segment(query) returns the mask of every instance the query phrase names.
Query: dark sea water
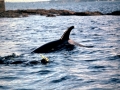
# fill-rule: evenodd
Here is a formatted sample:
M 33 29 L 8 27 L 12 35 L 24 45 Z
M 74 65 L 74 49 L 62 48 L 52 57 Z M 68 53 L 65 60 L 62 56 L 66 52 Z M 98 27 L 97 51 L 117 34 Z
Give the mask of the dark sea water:
M 32 15 L 28 17 L 16 18 L 0 18 L 0 76 L 0 90 L 120 90 L 120 16 L 106 16 L 108 15 L 102 16 L 65 16 L 49 17 L 36 15 Z M 75 50 L 69 51 L 64 50 L 45 54 L 42 54 L 49 58 L 50 62 L 46 65 L 42 65 L 41 63 L 30 63 L 33 62 L 40 62 L 41 58 L 40 54 L 36 54 L 30 53 L 35 49 L 40 46 L 46 43 L 54 40 L 59 39 L 66 29 L 71 26 L 75 26 L 75 29 L 72 30 L 70 37 L 73 40 L 81 44 L 94 47 L 90 48 L 80 47 L 76 46 Z M 12 62 L 16 62 L 19 61 L 19 64 L 15 64 Z M 116 10 L 117 7 L 115 7 L 111 10 Z M 107 3 L 112 3 L 111 1 Z M 90 6 L 88 5 L 86 8 Z M 95 3 L 97 2 L 92 2 Z

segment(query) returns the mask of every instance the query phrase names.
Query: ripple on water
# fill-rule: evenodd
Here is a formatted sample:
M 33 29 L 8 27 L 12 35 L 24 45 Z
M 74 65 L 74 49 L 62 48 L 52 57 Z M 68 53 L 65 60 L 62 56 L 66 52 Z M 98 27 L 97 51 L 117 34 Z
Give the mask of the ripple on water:
M 120 78 L 110 78 L 108 82 L 109 83 L 113 83 L 116 84 L 114 83 L 119 84 L 120 82 Z
M 98 66 L 90 66 L 89 69 L 103 69 L 107 67 L 103 66 L 100 66 L 96 65 Z
M 28 89 L 28 90 L 32 89 L 34 90 L 38 89 L 47 90 L 54 90 L 58 89 L 63 90 L 100 90 L 114 90 L 115 87 L 120 88 L 119 85 L 120 82 L 119 77 L 120 77 L 119 73 L 120 65 L 119 63 L 120 57 L 118 53 L 119 51 L 119 28 L 120 24 L 119 17 L 113 16 L 88 16 L 84 17 L 74 16 L 59 16 L 54 18 L 47 18 L 44 16 L 29 16 L 31 17 L 19 18 L 9 18 L 11 19 L 6 18 L 1 21 L 6 24 L 0 24 L 2 30 L 0 36 L 1 37 L 0 44 L 1 49 L 0 50 L 0 54 L 3 53 L 0 57 L 0 75 L 1 79 L 0 84 L 0 88 L 4 89 L 17 90 Z M 81 44 L 86 45 L 91 45 L 95 46 L 91 48 L 77 47 L 74 50 L 70 51 L 63 50 L 63 51 L 45 54 L 43 54 L 50 59 L 50 63 L 46 65 L 42 65 L 39 61 L 41 60 L 40 54 L 31 54 L 32 50 L 50 41 L 58 39 L 63 33 L 65 29 L 74 24 L 75 28 L 71 33 L 70 38 Z M 113 54 L 112 51 L 114 49 L 118 50 L 117 54 Z M 11 27 L 11 24 L 13 24 L 14 27 Z M 15 53 L 21 53 L 18 55 Z
M 9 81 L 18 79 L 20 78 L 11 76 L 6 77 L 8 76 L 2 76 L 4 77 L 0 77 L 0 81 L 1 80 Z
M 35 73 L 38 73 L 36 74 L 43 75 L 47 75 L 53 72 L 54 71 L 48 70 L 41 70 Z
M 51 83 L 57 83 L 62 82 L 70 78 L 68 76 L 64 76 L 60 78 L 55 80 L 52 80 Z

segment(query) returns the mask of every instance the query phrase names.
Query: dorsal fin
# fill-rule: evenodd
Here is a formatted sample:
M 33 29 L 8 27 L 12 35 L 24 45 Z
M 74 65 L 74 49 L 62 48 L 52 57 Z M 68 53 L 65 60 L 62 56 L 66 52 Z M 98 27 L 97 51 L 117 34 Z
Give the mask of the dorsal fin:
M 69 36 L 71 31 L 74 27 L 75 26 L 72 26 L 68 28 L 61 37 L 60 39 L 63 40 L 69 40 Z

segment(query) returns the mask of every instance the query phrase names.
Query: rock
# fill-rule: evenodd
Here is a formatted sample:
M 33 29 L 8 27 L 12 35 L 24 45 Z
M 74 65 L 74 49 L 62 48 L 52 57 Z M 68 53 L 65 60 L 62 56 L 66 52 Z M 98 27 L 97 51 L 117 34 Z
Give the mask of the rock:
M 104 15 L 104 14 L 98 11 L 94 11 L 96 12 L 91 12 L 91 15 Z
M 11 18 L 12 16 L 12 18 L 16 17 L 20 17 L 20 14 L 13 11 L 5 11 L 7 12 L 2 12 L 0 13 L 0 17 L 6 17 Z
M 56 17 L 56 15 L 54 14 L 49 14 L 45 17 Z
M 44 9 L 28 9 L 26 10 L 11 10 L 0 12 L 0 18 L 5 17 L 12 18 L 19 17 L 23 16 L 21 17 L 28 17 L 28 15 L 44 15 L 48 17 L 54 17 L 59 15 L 66 16 L 72 15 L 83 16 L 88 16 L 103 15 L 120 15 L 120 11 L 115 11 L 111 13 L 104 14 L 98 11 L 92 12 L 88 11 L 84 12 L 77 12 L 66 10 L 58 10 L 52 9 L 48 10 Z
M 111 13 L 107 13 L 107 15 L 120 15 L 120 11 L 115 11 Z
M 54 14 L 59 14 L 59 10 L 51 9 L 50 8 L 49 13 Z
M 22 13 L 22 17 L 28 17 L 28 14 L 26 13 Z
M 58 13 L 59 11 L 59 15 L 74 15 L 75 12 L 67 10 L 59 10 Z
M 97 11 L 93 12 L 85 11 L 87 12 L 75 12 L 74 15 L 81 16 L 86 16 L 99 15 L 104 15 L 102 13 Z

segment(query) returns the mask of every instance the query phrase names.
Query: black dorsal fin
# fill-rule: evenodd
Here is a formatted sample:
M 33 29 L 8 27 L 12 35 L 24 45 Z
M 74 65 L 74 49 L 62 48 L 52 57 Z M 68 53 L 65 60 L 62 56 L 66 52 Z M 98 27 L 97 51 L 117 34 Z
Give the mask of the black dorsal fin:
M 68 28 L 61 37 L 60 39 L 63 40 L 69 40 L 69 36 L 71 31 L 74 27 L 75 26 L 72 26 Z

